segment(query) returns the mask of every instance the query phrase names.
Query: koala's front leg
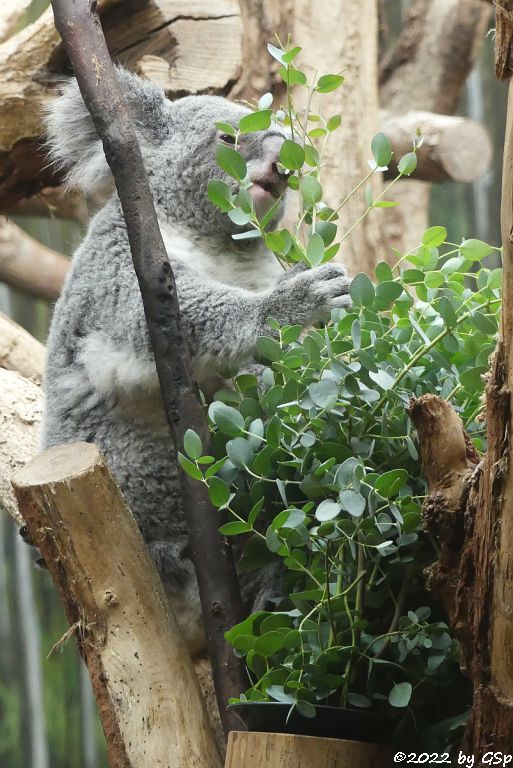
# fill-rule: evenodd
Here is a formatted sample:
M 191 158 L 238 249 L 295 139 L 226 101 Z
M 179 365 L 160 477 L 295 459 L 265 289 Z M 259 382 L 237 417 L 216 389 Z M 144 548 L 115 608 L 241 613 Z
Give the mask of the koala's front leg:
M 300 324 L 304 326 L 330 318 L 332 308 L 350 306 L 349 289 L 350 281 L 341 265 L 331 264 L 311 269 L 295 268 L 284 274 L 270 290 L 260 293 L 254 293 L 213 281 L 202 279 L 200 275 L 180 264 L 174 269 L 182 318 L 187 332 L 191 354 L 200 379 L 202 371 L 212 369 L 220 370 L 224 367 L 237 367 L 253 357 L 258 336 L 271 334 L 267 320 L 270 316 L 282 324 Z

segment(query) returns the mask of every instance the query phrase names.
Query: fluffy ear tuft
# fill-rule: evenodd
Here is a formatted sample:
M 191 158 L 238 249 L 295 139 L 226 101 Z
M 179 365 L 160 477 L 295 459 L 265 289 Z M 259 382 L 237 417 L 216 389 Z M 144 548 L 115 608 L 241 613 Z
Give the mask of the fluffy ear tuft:
M 45 119 L 46 145 L 50 159 L 58 169 L 66 171 L 65 181 L 67 186 L 81 189 L 86 194 L 96 194 L 102 192 L 112 184 L 112 178 L 104 154 L 102 145 L 78 87 L 77 81 L 73 78 L 66 83 L 60 96 L 53 101 L 46 110 Z M 116 72 L 136 126 L 141 141 L 155 144 L 164 140 L 169 132 L 169 118 L 170 104 L 161 89 L 118 66 Z

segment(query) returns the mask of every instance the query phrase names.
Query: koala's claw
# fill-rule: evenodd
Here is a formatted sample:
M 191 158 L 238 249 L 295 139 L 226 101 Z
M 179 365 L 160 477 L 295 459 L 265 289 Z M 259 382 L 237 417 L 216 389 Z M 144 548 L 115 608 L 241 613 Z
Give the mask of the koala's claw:
M 298 264 L 284 276 L 280 282 L 278 294 L 274 299 L 286 322 L 307 324 L 329 319 L 333 308 L 339 308 L 351 306 L 349 291 L 351 280 L 346 275 L 344 267 L 337 263 L 330 263 L 311 269 L 306 268 L 302 265 Z M 270 311 L 271 316 L 277 316 Z

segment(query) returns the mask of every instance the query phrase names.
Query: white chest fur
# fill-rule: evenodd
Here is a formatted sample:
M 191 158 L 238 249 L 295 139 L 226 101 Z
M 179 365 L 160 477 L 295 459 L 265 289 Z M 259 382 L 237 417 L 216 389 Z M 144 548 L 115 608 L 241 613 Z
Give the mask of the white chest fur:
M 204 238 L 190 238 L 187 233 L 162 222 L 160 226 L 165 246 L 170 259 L 178 259 L 202 276 L 231 286 L 243 288 L 248 291 L 259 292 L 269 289 L 284 272 L 273 254 L 260 244 L 249 252 L 238 252 L 235 245 L 232 250 L 223 243 L 213 243 Z

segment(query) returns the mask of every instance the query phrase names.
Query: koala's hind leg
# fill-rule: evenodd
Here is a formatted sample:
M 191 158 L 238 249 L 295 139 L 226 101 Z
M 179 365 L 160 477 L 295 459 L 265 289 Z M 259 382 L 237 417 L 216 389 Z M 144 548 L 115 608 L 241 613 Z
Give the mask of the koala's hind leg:
M 194 656 L 207 649 L 207 645 L 197 582 L 194 567 L 190 559 L 187 555 L 187 538 L 181 536 L 179 540 L 152 542 L 148 544 L 149 551 L 155 563 L 164 586 L 167 599 L 177 621 L 189 653 Z

